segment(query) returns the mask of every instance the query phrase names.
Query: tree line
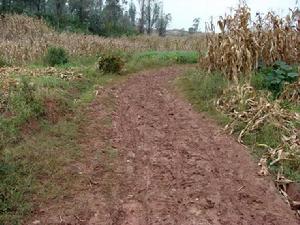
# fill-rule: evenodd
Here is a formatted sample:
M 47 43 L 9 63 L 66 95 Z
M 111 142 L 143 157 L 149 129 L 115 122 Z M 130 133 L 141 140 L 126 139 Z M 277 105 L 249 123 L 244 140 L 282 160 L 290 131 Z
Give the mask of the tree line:
M 143 34 L 145 33 L 149 35 L 156 31 L 160 36 L 164 36 L 166 33 L 167 27 L 171 20 L 171 15 L 164 12 L 162 2 L 158 0 L 140 0 L 136 3 L 131 0 L 130 2 L 123 0 L 0 0 L 0 13 L 11 13 L 26 14 L 32 16 L 36 16 L 44 19 L 58 30 L 67 30 L 75 32 L 82 32 L 95 34 L 103 36 L 115 36 L 126 35 Z

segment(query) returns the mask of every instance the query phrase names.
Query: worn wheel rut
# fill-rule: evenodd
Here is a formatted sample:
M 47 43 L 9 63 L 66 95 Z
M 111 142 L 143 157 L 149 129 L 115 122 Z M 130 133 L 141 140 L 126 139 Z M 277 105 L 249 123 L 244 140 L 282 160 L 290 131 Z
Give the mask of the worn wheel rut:
M 238 225 L 262 225 L 266 224 L 279 225 L 295 225 L 300 223 L 275 189 L 274 185 L 270 179 L 257 176 L 258 168 L 245 148 L 239 144 L 232 138 L 222 132 L 221 128 L 216 125 L 204 116 L 194 111 L 189 103 L 176 95 L 171 89 L 171 83 L 177 75 L 182 74 L 182 69 L 174 68 L 169 68 L 156 71 L 144 72 L 132 77 L 115 89 L 111 90 L 116 99 L 114 111 L 112 117 L 112 127 L 109 131 L 109 138 L 111 147 L 117 153 L 117 157 L 111 162 L 111 170 L 105 170 L 94 161 L 95 151 L 91 151 L 97 144 L 97 137 L 104 136 L 96 124 L 101 114 L 101 108 L 94 103 L 92 117 L 86 128 L 93 134 L 86 134 L 85 148 L 88 156 L 86 161 L 86 165 L 94 165 L 89 173 L 96 175 L 92 178 L 100 181 L 91 189 L 83 189 L 72 199 L 60 204 L 56 211 L 49 207 L 52 217 L 45 215 L 39 220 L 47 224 L 144 225 Z M 60 216 L 61 220 L 53 219 L 54 212 L 61 212 Z M 69 214 L 76 213 L 80 216 L 72 217 Z M 78 211 L 69 209 L 81 206 Z
M 138 224 L 142 225 L 159 224 L 181 225 L 214 224 L 297 224 L 294 216 L 277 193 L 273 185 L 270 181 L 257 176 L 258 169 L 246 150 L 234 140 L 221 132 L 220 128 L 214 125 L 208 120 L 194 111 L 191 106 L 169 90 L 169 82 L 179 73 L 177 69 L 166 69 L 153 74 L 146 74 L 133 78 L 121 87 L 118 92 L 118 109 L 114 121 L 116 137 L 115 139 L 116 147 L 122 151 L 127 157 L 127 172 L 124 186 L 128 191 L 128 196 L 122 199 L 126 202 L 122 205 L 124 215 L 118 224 Z

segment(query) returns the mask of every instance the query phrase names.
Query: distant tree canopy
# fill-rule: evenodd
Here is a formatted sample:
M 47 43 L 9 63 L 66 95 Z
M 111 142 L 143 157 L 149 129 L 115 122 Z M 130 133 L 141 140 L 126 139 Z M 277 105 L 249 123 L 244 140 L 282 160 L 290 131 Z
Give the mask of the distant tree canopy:
M 169 15 L 166 16 L 163 11 L 162 3 L 155 0 L 137 0 L 140 7 L 139 14 L 135 4 L 132 0 L 129 2 L 125 0 L 0 0 L 0 13 L 24 13 L 30 16 L 37 16 L 44 19 L 58 30 L 66 30 L 76 32 L 82 32 L 96 34 L 104 36 L 112 36 L 129 35 L 141 33 L 151 34 L 155 28 L 160 35 L 164 35 L 171 18 Z M 141 18 L 136 18 L 138 14 Z
M 156 28 L 156 30 L 160 36 L 165 36 L 167 29 L 167 27 L 171 21 L 171 14 L 165 14 L 163 8 L 163 4 L 161 1 L 155 0 L 139 0 L 140 10 L 141 15 L 138 21 L 139 34 L 140 33 L 145 33 L 145 30 L 148 35 L 150 35 L 151 34 L 154 28 Z
M 192 34 L 193 34 L 199 31 L 200 19 L 201 18 L 195 18 L 193 21 L 193 26 L 188 29 L 189 33 Z

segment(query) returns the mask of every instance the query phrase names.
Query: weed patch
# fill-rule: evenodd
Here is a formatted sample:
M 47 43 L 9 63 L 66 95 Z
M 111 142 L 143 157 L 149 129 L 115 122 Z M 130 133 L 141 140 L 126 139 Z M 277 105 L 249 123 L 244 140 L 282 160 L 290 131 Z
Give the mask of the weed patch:
M 45 64 L 50 66 L 63 65 L 68 63 L 68 61 L 69 61 L 67 52 L 62 48 L 60 47 L 50 47 L 47 51 L 44 60 Z

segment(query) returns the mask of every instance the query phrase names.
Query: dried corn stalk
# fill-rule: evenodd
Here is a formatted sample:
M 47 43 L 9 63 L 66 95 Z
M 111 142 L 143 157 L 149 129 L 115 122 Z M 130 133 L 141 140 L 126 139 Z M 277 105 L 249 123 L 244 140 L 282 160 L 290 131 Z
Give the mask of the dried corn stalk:
M 281 100 L 285 100 L 289 102 L 294 103 L 300 104 L 300 79 L 298 82 L 291 84 L 286 85 L 286 86 L 280 97 Z
M 224 18 L 220 18 L 218 25 L 221 32 L 218 34 L 215 33 L 214 26 L 207 26 L 207 36 L 208 52 L 206 57 L 201 61 L 202 65 L 210 71 L 215 70 L 222 71 L 229 79 L 237 81 L 240 76 L 249 75 L 253 69 L 257 69 L 260 64 L 270 65 L 277 60 L 281 60 L 291 64 L 300 62 L 300 34 L 295 24 L 297 21 L 294 11 L 290 15 L 283 19 L 272 12 L 268 13 L 264 18 L 259 14 L 257 14 L 257 20 L 252 23 L 250 10 L 245 3 L 237 8 L 233 15 L 229 15 Z
M 300 130 L 296 128 L 295 123 L 296 121 L 300 121 L 300 115 L 296 113 L 293 113 L 281 108 L 280 104 L 280 100 L 273 102 L 269 101 L 265 94 L 255 91 L 250 85 L 246 84 L 244 85 L 234 85 L 225 91 L 223 96 L 216 103 L 217 109 L 223 113 L 229 116 L 234 120 L 225 127 L 233 133 L 235 130 L 236 124 L 241 123 L 245 125 L 238 135 L 238 140 L 241 144 L 245 135 L 261 128 L 267 124 L 271 124 L 281 130 L 282 130 L 281 144 L 274 149 L 264 145 L 266 143 L 258 143 L 259 146 L 266 147 L 268 151 L 263 157 L 260 163 L 262 168 L 261 175 L 267 175 L 266 166 L 266 162 L 269 162 L 268 167 L 277 164 L 281 166 L 283 161 L 288 160 L 300 160 Z

